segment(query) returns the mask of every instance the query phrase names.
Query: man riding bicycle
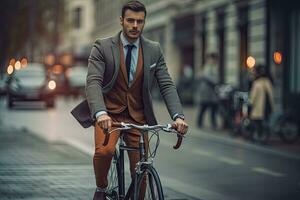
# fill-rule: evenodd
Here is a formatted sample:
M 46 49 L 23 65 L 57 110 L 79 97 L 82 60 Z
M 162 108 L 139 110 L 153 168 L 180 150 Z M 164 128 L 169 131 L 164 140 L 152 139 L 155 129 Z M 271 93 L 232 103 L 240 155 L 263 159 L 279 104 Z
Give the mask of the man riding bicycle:
M 120 17 L 120 22 L 122 29 L 116 36 L 104 39 L 98 39 L 94 44 L 89 57 L 86 91 L 87 100 L 92 117 L 96 121 L 95 126 L 95 152 L 93 160 L 97 188 L 94 196 L 94 200 L 105 199 L 105 192 L 107 185 L 107 176 L 110 166 L 112 157 L 115 151 L 115 146 L 120 136 L 121 132 L 116 132 L 111 135 L 107 145 L 103 146 L 106 131 L 111 129 L 112 122 L 116 121 L 139 124 L 147 124 L 152 125 L 157 124 L 153 111 L 150 91 L 153 81 L 156 79 L 162 95 L 166 103 L 170 116 L 174 121 L 174 125 L 179 133 L 184 134 L 187 132 L 188 126 L 184 119 L 182 107 L 175 87 L 168 72 L 160 46 L 157 42 L 150 41 L 141 35 L 145 24 L 146 12 L 145 6 L 138 1 L 131 1 L 122 6 L 122 14 Z M 130 129 L 124 135 L 124 139 L 128 146 L 138 147 L 139 143 L 139 132 L 135 129 Z M 135 165 L 139 159 L 139 152 L 128 151 L 131 175 L 133 178 Z

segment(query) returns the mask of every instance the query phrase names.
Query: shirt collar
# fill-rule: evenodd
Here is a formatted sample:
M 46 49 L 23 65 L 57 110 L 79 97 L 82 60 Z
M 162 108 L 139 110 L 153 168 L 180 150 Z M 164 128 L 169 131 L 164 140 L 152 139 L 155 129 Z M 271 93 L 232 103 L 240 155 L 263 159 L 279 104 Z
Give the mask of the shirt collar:
M 123 45 L 123 47 L 127 46 L 129 44 L 133 45 L 138 48 L 139 47 L 140 39 L 139 37 L 134 43 L 129 43 L 128 41 L 123 34 L 123 32 L 121 32 L 120 37 L 121 41 Z

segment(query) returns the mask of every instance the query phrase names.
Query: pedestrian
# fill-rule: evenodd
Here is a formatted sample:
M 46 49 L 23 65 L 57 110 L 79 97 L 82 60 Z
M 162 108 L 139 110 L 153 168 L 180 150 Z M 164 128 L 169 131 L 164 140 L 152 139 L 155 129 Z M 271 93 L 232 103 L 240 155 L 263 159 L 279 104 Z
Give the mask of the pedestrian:
M 207 56 L 207 60 L 204 66 L 202 73 L 197 75 L 196 80 L 197 85 L 196 86 L 196 102 L 198 102 L 199 106 L 198 116 L 197 121 L 197 125 L 200 129 L 201 128 L 203 124 L 203 119 L 205 112 L 209 109 L 211 113 L 211 119 L 210 117 L 211 127 L 215 129 L 217 125 L 216 120 L 216 115 L 218 104 L 218 99 L 217 94 L 215 90 L 215 87 L 218 83 L 218 65 L 217 56 L 215 53 L 211 53 Z
M 178 96 L 176 88 L 168 72 L 166 64 L 159 43 L 146 39 L 142 34 L 145 23 L 146 15 L 146 8 L 140 1 L 130 1 L 123 5 L 120 19 L 120 23 L 122 30 L 114 36 L 109 38 L 96 40 L 89 56 L 87 80 L 86 85 L 86 94 L 89 107 L 92 115 L 96 121 L 95 128 L 95 151 L 93 161 L 95 175 L 97 188 L 94 195 L 94 200 L 105 199 L 105 191 L 108 184 L 107 177 L 112 157 L 115 151 L 115 146 L 121 133 L 120 132 L 112 133 L 107 146 L 103 146 L 104 137 L 105 137 L 104 131 L 111 129 L 112 122 L 121 121 L 129 123 L 154 125 L 157 124 L 154 114 L 150 92 L 152 83 L 156 79 L 161 93 L 166 103 L 170 115 L 178 132 L 182 134 L 187 133 L 188 125 L 184 120 L 183 110 Z M 138 147 L 139 143 L 138 130 L 133 129 L 124 134 L 124 140 L 128 146 Z M 139 159 L 139 153 L 135 151 L 128 152 L 131 176 L 133 177 L 136 164 Z
M 268 121 L 272 112 L 273 112 L 274 108 L 273 91 L 272 82 L 270 76 L 267 74 L 265 66 L 261 65 L 258 65 L 253 68 L 254 78 L 250 92 L 250 107 L 251 105 L 250 114 L 250 118 L 254 125 L 257 129 L 258 133 L 262 133 L 263 129 L 263 122 L 264 120 Z

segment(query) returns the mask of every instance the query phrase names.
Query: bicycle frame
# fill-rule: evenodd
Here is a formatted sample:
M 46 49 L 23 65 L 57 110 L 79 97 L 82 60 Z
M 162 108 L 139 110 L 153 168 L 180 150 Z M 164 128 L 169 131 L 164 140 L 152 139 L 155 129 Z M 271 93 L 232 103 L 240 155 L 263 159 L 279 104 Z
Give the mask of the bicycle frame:
M 125 176 L 124 157 L 124 151 L 139 151 L 140 153 L 140 160 L 137 164 L 136 173 L 138 173 L 141 163 L 143 163 L 147 161 L 147 158 L 145 148 L 145 144 L 144 137 L 143 137 L 146 132 L 147 131 L 141 131 L 140 137 L 139 146 L 138 148 L 126 146 L 122 135 L 120 138 L 120 140 L 118 145 L 119 147 L 119 155 L 117 164 L 118 166 L 117 171 L 118 175 L 119 197 L 120 200 L 125 199 L 129 199 L 129 197 L 130 193 L 133 188 L 133 184 L 132 186 L 134 180 L 132 180 L 130 186 L 125 195 Z M 149 164 L 153 164 L 151 163 L 146 163 Z
M 141 126 L 132 124 L 120 123 L 114 123 L 112 127 L 119 127 L 106 133 L 103 145 L 107 145 L 109 138 L 110 133 L 116 130 L 121 130 L 121 135 L 118 146 L 119 156 L 117 152 L 114 157 L 116 161 L 116 170 L 118 182 L 118 194 L 116 194 L 116 191 L 112 190 L 111 197 L 113 199 L 118 195 L 118 199 L 122 200 L 131 198 L 135 199 L 141 197 L 135 195 L 139 195 L 142 193 L 136 193 L 140 186 L 143 175 L 145 172 L 145 168 L 150 169 L 149 173 L 153 175 L 155 180 L 148 180 L 152 183 L 150 184 L 151 190 L 151 196 L 158 194 L 161 200 L 163 197 L 163 193 L 160 181 L 152 164 L 154 161 L 148 162 L 148 158 L 146 149 L 146 145 L 145 136 L 148 132 L 152 132 L 156 134 L 158 130 L 162 130 L 166 132 L 172 132 L 177 134 L 177 143 L 172 147 L 177 150 L 181 144 L 183 136 L 173 129 L 171 124 L 165 125 L 157 125 L 153 126 L 143 125 Z M 124 151 L 139 151 L 140 158 L 136 165 L 134 178 L 131 181 L 131 183 L 125 195 L 125 181 L 124 158 Z M 139 142 L 139 147 L 130 147 L 126 145 L 123 138 L 125 133 L 122 134 L 122 130 L 127 130 L 133 128 L 140 129 Z M 154 151 L 154 157 L 151 153 L 150 146 L 148 149 L 150 153 L 150 157 L 154 158 L 156 150 L 158 146 L 158 144 Z M 153 181 L 159 184 L 154 188 L 152 182 Z M 158 189 L 158 193 L 154 193 L 154 189 Z

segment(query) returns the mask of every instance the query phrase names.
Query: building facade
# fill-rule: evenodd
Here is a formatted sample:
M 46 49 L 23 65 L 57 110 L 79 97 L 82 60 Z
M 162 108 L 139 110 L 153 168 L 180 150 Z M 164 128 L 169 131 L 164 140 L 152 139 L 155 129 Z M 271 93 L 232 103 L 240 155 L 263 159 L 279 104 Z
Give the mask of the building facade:
M 176 82 L 184 75 L 188 75 L 191 81 L 196 73 L 201 74 L 206 59 L 206 55 L 213 52 L 219 54 L 219 77 L 220 83 L 229 84 L 242 90 L 247 90 L 247 78 L 248 74 L 247 59 L 250 56 L 255 59 L 256 64 L 264 64 L 274 79 L 275 96 L 277 105 L 288 106 L 291 102 L 298 103 L 300 88 L 299 51 L 300 7 L 298 1 L 289 1 L 284 5 L 281 0 L 141 0 L 147 7 L 146 25 L 144 29 L 144 35 L 149 38 L 160 42 L 170 74 Z M 78 42 L 87 36 L 84 43 L 92 43 L 98 38 L 102 38 L 114 35 L 121 29 L 119 22 L 122 4 L 128 0 L 111 1 L 107 0 L 82 0 L 70 1 L 66 0 L 72 13 L 77 3 L 89 7 L 89 21 L 82 22 L 89 27 L 82 29 L 86 32 L 75 31 L 70 33 L 69 42 L 65 45 L 71 47 L 74 42 Z M 274 63 L 274 56 L 278 59 Z M 187 67 L 189 73 L 185 74 Z
M 62 41 L 58 49 L 58 53 L 61 54 L 68 53 L 72 53 L 75 59 L 82 60 L 86 60 L 87 57 L 92 46 L 93 40 L 92 33 L 95 28 L 94 13 L 95 12 L 94 5 L 94 0 L 65 0 L 65 13 L 64 28 L 61 33 Z

